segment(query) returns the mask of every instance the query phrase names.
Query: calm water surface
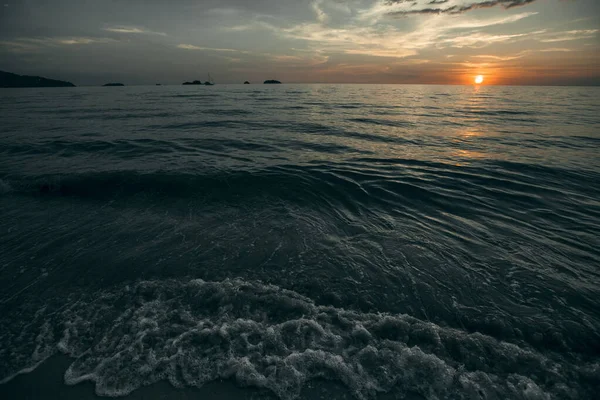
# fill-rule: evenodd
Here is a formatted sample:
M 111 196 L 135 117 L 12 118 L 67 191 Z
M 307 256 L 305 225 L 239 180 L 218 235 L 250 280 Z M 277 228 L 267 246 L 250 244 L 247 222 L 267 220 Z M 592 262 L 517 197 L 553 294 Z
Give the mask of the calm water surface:
M 118 396 L 165 378 L 178 387 L 197 386 L 221 378 L 264 389 L 284 399 L 294 399 L 306 384 L 319 377 L 341 382 L 360 400 L 385 392 L 416 393 L 427 399 L 579 399 L 594 398 L 600 386 L 600 88 L 482 87 L 367 85 L 219 85 L 212 87 L 146 87 L 1 90 L 0 103 L 0 381 L 62 352 L 74 358 L 64 377 L 68 385 L 91 379 L 99 395 Z

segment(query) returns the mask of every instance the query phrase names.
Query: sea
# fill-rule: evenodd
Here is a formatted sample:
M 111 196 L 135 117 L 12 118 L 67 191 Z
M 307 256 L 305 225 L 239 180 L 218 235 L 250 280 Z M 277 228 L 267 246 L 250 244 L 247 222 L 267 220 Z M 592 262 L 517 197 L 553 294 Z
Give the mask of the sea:
M 68 368 L 61 372 L 65 385 L 93 384 L 97 396 L 121 397 L 162 380 L 177 388 L 199 387 L 220 380 L 278 399 L 296 400 L 307 386 L 334 381 L 356 400 L 374 399 L 384 395 L 425 399 L 594 399 L 600 390 L 600 87 L 554 87 L 282 84 L 275 85 L 155 86 L 4 89 L 0 92 L 0 380 L 4 385 L 55 357 L 69 357 Z

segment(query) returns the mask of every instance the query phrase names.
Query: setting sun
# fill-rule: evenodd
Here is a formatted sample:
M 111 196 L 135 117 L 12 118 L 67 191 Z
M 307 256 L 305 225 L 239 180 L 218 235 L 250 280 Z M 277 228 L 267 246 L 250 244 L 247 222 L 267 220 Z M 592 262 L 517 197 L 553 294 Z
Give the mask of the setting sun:
M 478 84 L 482 84 L 484 81 L 484 77 L 481 75 L 479 75 L 475 77 L 475 83 Z

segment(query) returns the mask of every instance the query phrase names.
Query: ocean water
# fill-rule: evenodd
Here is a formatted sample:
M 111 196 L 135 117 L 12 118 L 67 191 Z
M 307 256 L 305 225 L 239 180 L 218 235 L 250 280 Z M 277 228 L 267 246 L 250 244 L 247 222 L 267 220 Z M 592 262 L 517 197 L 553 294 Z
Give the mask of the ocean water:
M 293 399 L 315 378 L 339 381 L 358 399 L 370 399 L 386 392 L 432 399 L 592 399 L 600 388 L 600 88 L 413 86 L 391 85 L 218 85 L 211 87 L 180 86 L 1 90 L 0 98 L 0 381 L 6 382 L 56 354 L 66 354 L 74 360 L 63 376 L 67 385 L 91 380 L 100 396 L 120 396 L 165 379 L 177 387 L 198 386 L 217 379 L 233 379 L 238 385 L 261 388 L 283 399 Z

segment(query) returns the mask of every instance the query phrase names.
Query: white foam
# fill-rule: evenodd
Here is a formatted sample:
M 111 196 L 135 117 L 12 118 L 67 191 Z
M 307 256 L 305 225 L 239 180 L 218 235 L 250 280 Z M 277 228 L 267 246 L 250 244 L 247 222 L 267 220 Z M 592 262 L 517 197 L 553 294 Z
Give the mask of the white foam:
M 212 380 L 234 378 L 239 384 L 269 389 L 283 399 L 295 399 L 307 381 L 316 378 L 336 379 L 342 382 L 361 400 L 391 389 L 418 393 L 429 399 L 453 397 L 464 398 L 512 398 L 537 399 L 583 397 L 589 392 L 572 378 L 585 368 L 594 370 L 594 366 L 569 364 L 562 360 L 551 360 L 533 350 L 502 342 L 481 334 L 471 334 L 446 328 L 405 315 L 373 314 L 316 305 L 309 299 L 299 294 L 273 286 L 239 280 L 213 282 L 195 281 L 144 282 L 119 290 L 92 295 L 48 317 L 37 335 L 38 342 L 30 361 L 37 363 L 57 350 L 77 358 L 64 374 L 67 385 L 89 380 L 95 383 L 97 394 L 105 396 L 123 396 L 143 385 L 166 379 L 176 386 L 200 386 Z M 62 337 L 55 337 L 54 332 L 62 332 Z

